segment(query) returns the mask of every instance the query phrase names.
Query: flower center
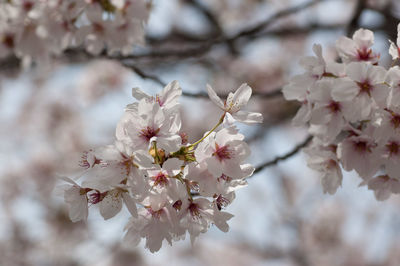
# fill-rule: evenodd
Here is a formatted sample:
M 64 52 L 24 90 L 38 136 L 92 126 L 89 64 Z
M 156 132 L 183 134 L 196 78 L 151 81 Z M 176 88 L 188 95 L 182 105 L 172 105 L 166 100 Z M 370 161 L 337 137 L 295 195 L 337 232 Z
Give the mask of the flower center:
M 220 161 L 233 158 L 233 152 L 229 147 L 229 145 L 219 146 L 216 142 L 215 147 L 215 151 L 212 155 L 217 157 L 219 160 Z
M 372 57 L 372 51 L 371 49 L 367 49 L 363 48 L 365 49 L 358 49 L 357 51 L 358 55 L 358 59 L 361 61 L 367 61 L 371 59 Z
M 201 216 L 199 208 L 197 204 L 193 203 L 191 203 L 188 208 L 189 212 L 194 219 L 198 219 L 202 217 Z
M 224 208 L 229 205 L 230 201 L 226 198 L 221 195 L 219 195 L 216 200 L 216 202 L 218 210 L 222 210 L 220 209 Z
M 371 92 L 373 88 L 369 83 L 368 81 L 363 81 L 365 82 L 358 83 L 358 85 L 360 88 L 360 93 L 367 93 L 369 97 L 370 95 L 371 97 Z
M 155 136 L 157 136 L 157 135 L 160 130 L 161 129 L 155 129 L 151 127 L 147 126 L 147 127 L 141 130 L 140 132 L 140 136 L 145 139 L 147 140 L 145 141 L 150 141 L 151 138 Z
M 336 113 L 340 111 L 341 109 L 340 103 L 335 101 L 331 101 L 329 105 L 327 107 L 332 113 Z
M 366 141 L 356 141 L 354 142 L 353 143 L 354 149 L 358 152 L 360 153 L 371 152 L 371 148 L 370 147 Z
M 387 150 L 389 151 L 389 155 L 391 156 L 393 155 L 397 155 L 399 153 L 399 149 L 400 147 L 398 143 L 394 141 L 392 141 L 387 144 L 386 145 Z
M 164 211 L 165 210 L 161 209 L 157 211 L 152 210 L 151 207 L 146 207 L 148 211 L 152 216 L 152 217 L 156 219 L 160 219 L 160 218 Z
M 154 182 L 154 186 L 158 186 L 156 185 L 162 186 L 166 186 L 168 183 L 168 176 L 161 172 L 160 171 L 157 175 L 152 177 L 152 179 Z

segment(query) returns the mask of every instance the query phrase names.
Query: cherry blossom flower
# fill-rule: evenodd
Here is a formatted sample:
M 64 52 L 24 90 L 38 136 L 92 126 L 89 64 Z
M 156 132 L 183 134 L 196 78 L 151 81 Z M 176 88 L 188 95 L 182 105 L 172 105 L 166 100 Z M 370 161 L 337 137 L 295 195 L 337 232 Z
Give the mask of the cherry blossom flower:
M 399 194 L 400 192 L 400 182 L 398 179 L 392 178 L 386 175 L 382 175 L 384 176 L 379 176 L 372 179 L 368 181 L 368 189 L 373 190 L 375 195 L 376 199 L 380 201 L 383 201 L 388 199 L 392 193 Z
M 69 207 L 69 216 L 72 222 L 76 222 L 82 220 L 86 220 L 88 216 L 88 200 L 86 195 L 87 191 L 71 179 L 66 177 L 62 177 L 62 179 L 71 185 L 64 185 L 64 198 Z
M 240 165 L 249 155 L 250 151 L 246 143 L 242 141 L 245 137 L 238 133 L 234 127 L 227 128 L 224 128 L 216 133 L 212 133 L 205 142 L 200 143 L 195 152 L 196 159 L 200 162 L 206 161 L 209 172 L 218 177 L 224 174 L 234 179 L 243 178 L 247 173 L 243 171 Z
M 157 102 L 149 103 L 146 99 L 142 99 L 138 105 L 138 112 L 125 112 L 117 127 L 116 134 L 117 139 L 124 142 L 131 143 L 133 149 L 143 149 L 148 150 L 153 142 L 157 142 L 158 147 L 165 150 L 167 153 L 177 151 L 181 142 L 181 138 L 179 134 L 180 126 L 180 121 L 179 117 L 171 116 L 165 112 Z
M 335 86 L 332 92 L 333 99 L 337 101 L 353 101 L 353 106 L 357 106 L 358 108 L 353 109 L 353 117 L 349 118 L 350 121 L 365 120 L 369 118 L 372 110 L 378 106 L 383 108 L 387 106 L 387 98 L 389 94 L 389 90 L 388 85 L 384 84 L 386 71 L 383 67 L 378 66 L 374 66 L 368 63 L 362 62 L 352 62 L 346 66 L 346 73 L 349 79 L 345 79 L 338 82 L 338 86 Z
M 321 143 L 314 142 L 316 143 L 309 148 L 305 149 L 305 153 L 309 155 L 308 161 L 308 166 L 313 169 L 317 171 L 321 174 L 321 182 L 323 189 L 323 193 L 335 194 L 339 186 L 341 186 L 343 177 L 339 161 L 336 154 L 336 146 L 332 145 L 325 148 Z
M 139 244 L 141 238 L 145 238 L 146 242 L 145 246 L 152 252 L 156 252 L 161 248 L 163 240 L 166 240 L 172 246 L 172 240 L 174 240 L 178 234 L 178 228 L 179 224 L 176 210 L 168 206 L 168 205 L 158 210 L 154 210 L 149 207 L 140 209 L 138 218 L 131 218 L 125 229 L 127 231 L 124 239 L 125 243 L 131 247 L 133 247 Z
M 207 91 L 210 98 L 220 109 L 224 111 L 229 121 L 236 121 L 249 124 L 257 123 L 261 123 L 263 118 L 261 114 L 254 112 L 242 111 L 241 108 L 246 105 L 252 94 L 252 90 L 247 84 L 243 84 L 233 93 L 229 93 L 228 97 L 225 102 L 220 99 L 212 88 L 211 86 L 207 85 Z
M 339 54 L 342 59 L 345 63 L 361 61 L 368 61 L 374 64 L 378 62 L 379 58 L 379 54 L 375 54 L 370 47 L 374 44 L 374 35 L 372 31 L 365 29 L 359 29 L 353 34 L 352 39 L 342 36 L 336 43 L 336 47 Z

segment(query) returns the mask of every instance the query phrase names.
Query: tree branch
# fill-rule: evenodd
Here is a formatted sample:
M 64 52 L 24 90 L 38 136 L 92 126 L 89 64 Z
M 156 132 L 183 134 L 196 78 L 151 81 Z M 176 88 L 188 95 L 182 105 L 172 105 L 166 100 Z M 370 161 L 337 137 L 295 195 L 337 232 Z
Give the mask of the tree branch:
M 222 35 L 207 41 L 197 46 L 185 49 L 176 49 L 152 50 L 146 53 L 139 54 L 126 56 L 123 57 L 119 56 L 112 58 L 121 59 L 128 59 L 151 58 L 155 58 L 176 57 L 180 58 L 193 57 L 200 56 L 206 53 L 214 46 L 220 44 L 228 44 L 234 42 L 243 37 L 246 37 L 254 35 L 260 32 L 266 28 L 279 19 L 298 12 L 303 10 L 316 4 L 321 2 L 323 0 L 313 0 L 308 2 L 292 7 L 279 11 L 264 21 L 256 25 L 249 28 L 245 29 L 230 37 L 226 37 Z
M 301 149 L 309 144 L 313 137 L 314 136 L 309 135 L 303 142 L 294 147 L 294 149 L 287 153 L 281 156 L 278 156 L 274 159 L 270 161 L 265 162 L 257 167 L 256 168 L 254 172 L 254 174 L 259 172 L 265 168 L 270 166 L 275 165 L 279 162 L 287 159 L 299 152 Z
M 167 83 L 163 81 L 158 77 L 154 75 L 145 72 L 137 66 L 128 64 L 122 62 L 122 63 L 125 67 L 129 68 L 133 71 L 139 76 L 144 79 L 148 79 L 153 81 L 164 87 L 168 84 Z M 256 96 L 263 99 L 266 99 L 278 97 L 282 95 L 281 91 L 281 87 L 276 89 L 268 92 L 253 92 L 252 96 Z M 208 94 L 204 92 L 193 93 L 189 92 L 182 92 L 182 95 L 187 97 L 200 98 L 209 98 Z M 223 98 L 228 98 L 228 94 L 223 94 L 219 96 Z

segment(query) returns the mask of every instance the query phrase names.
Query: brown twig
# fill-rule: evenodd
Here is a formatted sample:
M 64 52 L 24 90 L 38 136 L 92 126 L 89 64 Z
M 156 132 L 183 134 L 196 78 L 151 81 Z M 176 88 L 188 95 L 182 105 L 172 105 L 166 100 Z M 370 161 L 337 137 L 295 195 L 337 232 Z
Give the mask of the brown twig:
M 256 168 L 254 172 L 254 174 L 259 172 L 265 168 L 270 166 L 275 165 L 279 162 L 287 159 L 299 152 L 302 148 L 308 145 L 311 141 L 313 137 L 314 136 L 309 135 L 303 142 L 297 145 L 289 152 L 281 156 L 278 156 L 274 159 L 263 163 L 257 167 Z

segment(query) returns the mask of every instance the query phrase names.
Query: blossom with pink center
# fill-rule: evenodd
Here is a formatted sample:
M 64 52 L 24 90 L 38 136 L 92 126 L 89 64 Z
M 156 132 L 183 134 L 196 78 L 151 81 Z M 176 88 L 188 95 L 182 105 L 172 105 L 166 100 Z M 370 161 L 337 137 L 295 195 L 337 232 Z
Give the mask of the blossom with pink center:
M 385 143 L 386 142 L 391 138 L 396 135 L 400 134 L 400 107 L 394 107 L 390 108 L 384 108 L 386 109 L 380 111 L 379 113 L 377 112 L 378 119 L 375 131 L 373 135 L 375 139 L 379 142 Z
M 379 152 L 381 155 L 381 162 L 384 167 L 385 167 L 385 171 L 388 176 L 392 178 L 400 178 L 400 138 L 396 135 L 395 135 L 389 139 L 377 148 Z
M 145 194 L 145 198 L 141 201 L 143 205 L 148 206 L 156 210 L 160 208 L 167 203 L 173 204 L 173 203 L 182 198 L 188 197 L 186 187 L 176 176 L 182 171 L 181 166 L 182 166 L 182 162 L 176 158 L 170 158 L 164 162 L 163 167 L 156 166 L 146 171 L 147 181 L 149 185 L 149 189 Z
M 245 159 L 250 155 L 250 151 L 246 143 L 243 142 L 244 136 L 238 133 L 237 129 L 233 127 L 224 128 L 216 133 L 214 132 L 207 137 L 202 143 L 200 143 L 195 151 L 196 160 L 200 163 L 204 161 L 207 165 L 210 173 L 217 177 L 221 176 L 223 173 L 235 179 L 242 178 L 248 173 L 242 170 L 241 165 Z
M 377 144 L 375 142 L 371 137 L 365 136 L 352 136 L 347 138 L 339 144 L 338 154 L 341 161 L 344 169 L 348 171 L 354 170 L 365 180 L 370 179 L 378 170 L 380 166 L 380 159 L 376 149 Z
M 347 120 L 352 116 L 354 107 L 351 101 L 335 101 L 332 96 L 332 90 L 337 84 L 332 80 L 322 80 L 317 82 L 310 92 L 310 96 L 309 97 L 314 103 L 311 113 L 310 122 L 313 125 L 319 125 L 318 130 L 314 131 L 315 135 L 322 139 L 328 143 L 334 140 L 338 134 L 342 131 L 344 126 L 348 123 Z
M 324 193 L 334 194 L 342 183 L 343 176 L 342 175 L 342 171 L 339 164 L 339 160 L 336 154 L 336 146 L 332 145 L 328 146 L 329 147 L 323 146 L 319 141 L 314 141 L 312 146 L 304 150 L 309 157 L 307 161 L 308 166 L 313 169 L 317 171 L 321 174 L 321 182 L 323 189 Z
M 382 201 L 387 200 L 390 196 L 392 194 L 399 194 L 400 192 L 400 181 L 396 178 L 392 178 L 386 175 L 382 175 L 382 176 L 375 177 L 368 181 L 368 189 L 373 190 L 376 198 L 377 200 Z
M 102 163 L 95 164 L 84 173 L 81 178 L 82 180 L 82 185 L 99 191 L 104 192 L 119 186 L 122 182 L 127 183 L 127 182 L 136 184 L 136 186 L 140 187 L 139 191 L 144 187 L 145 183 L 142 180 L 140 169 L 151 167 L 154 159 L 146 152 L 132 152 L 129 147 L 120 142 L 116 142 L 115 145 L 109 145 L 92 150 L 94 151 L 89 152 L 90 156 Z
M 151 96 L 147 94 L 138 88 L 136 87 L 132 89 L 132 96 L 139 101 L 145 99 L 150 102 L 157 102 L 160 106 L 164 110 L 169 113 L 176 111 L 179 106 L 178 100 L 182 93 L 182 90 L 179 85 L 178 81 L 172 81 L 164 87 L 160 93 L 155 96 Z M 138 103 L 134 103 L 127 106 L 128 109 L 137 110 L 138 106 Z
M 207 91 L 210 98 L 220 109 L 224 111 L 226 115 L 226 119 L 231 122 L 236 121 L 249 124 L 261 123 L 263 119 L 261 113 L 242 111 L 241 108 L 246 105 L 250 98 L 252 93 L 252 89 L 246 84 L 242 84 L 234 93 L 230 92 L 227 99 L 223 102 L 217 95 L 211 86 L 207 85 Z
M 370 63 L 362 62 L 352 62 L 346 66 L 346 73 L 349 78 L 338 80 L 337 85 L 332 91 L 333 99 L 337 101 L 352 101 L 353 106 L 358 108 L 353 108 L 353 115 L 347 118 L 351 121 L 364 120 L 369 118 L 372 110 L 381 107 L 383 108 L 387 106 L 387 98 L 389 94 L 389 87 L 384 83 L 385 79 L 386 71 L 383 67 L 371 65 Z
M 127 246 L 132 247 L 137 246 L 142 238 L 146 239 L 145 245 L 152 253 L 157 251 L 162 247 L 162 243 L 165 239 L 172 246 L 172 240 L 176 239 L 179 234 L 179 221 L 176 210 L 168 205 L 160 209 L 154 210 L 149 207 L 140 209 L 137 218 L 131 218 L 127 225 L 125 226 L 126 234 L 124 238 L 124 241 Z
M 181 142 L 181 138 L 179 134 L 180 126 L 181 125 L 179 117 L 166 113 L 157 102 L 149 102 L 145 99 L 141 99 L 138 105 L 139 109 L 136 111 L 131 111 L 127 110 L 124 114 L 117 126 L 116 135 L 117 139 L 130 145 L 133 149 L 148 150 L 151 146 L 153 142 L 157 142 L 157 147 L 165 150 L 167 153 L 176 151 L 179 149 Z
M 185 202 L 185 206 L 179 214 L 180 220 L 180 226 L 188 231 L 190 236 L 191 242 L 193 244 L 195 240 L 200 234 L 206 232 L 211 223 L 215 224 L 221 231 L 226 232 L 229 230 L 229 225 L 228 227 L 227 221 L 233 217 L 233 215 L 227 212 L 219 211 L 213 203 L 203 198 L 199 198 L 192 201 Z
M 336 42 L 336 47 L 339 55 L 345 63 L 355 62 L 362 61 L 367 61 L 373 63 L 377 63 L 379 59 L 379 54 L 374 53 L 371 48 L 374 42 L 374 35 L 372 31 L 365 29 L 359 29 L 353 34 L 352 39 L 347 37 L 343 36 Z

